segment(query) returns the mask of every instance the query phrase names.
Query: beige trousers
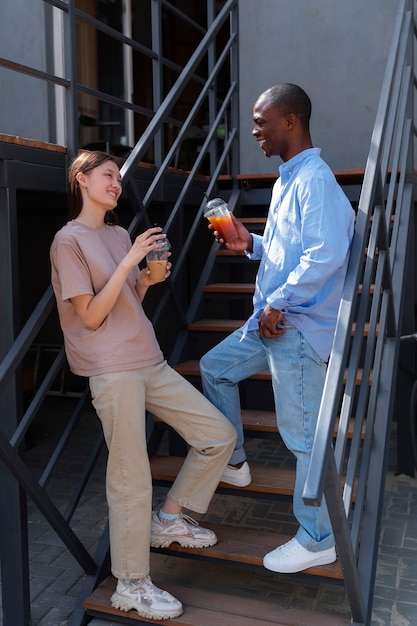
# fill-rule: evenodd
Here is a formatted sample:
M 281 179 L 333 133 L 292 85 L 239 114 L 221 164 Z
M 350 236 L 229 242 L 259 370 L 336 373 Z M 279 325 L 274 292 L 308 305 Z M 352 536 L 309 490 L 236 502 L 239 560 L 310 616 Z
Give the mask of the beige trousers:
M 233 451 L 237 435 L 232 425 L 203 395 L 164 361 L 157 365 L 134 370 L 98 375 L 90 378 L 90 387 L 94 406 L 101 421 L 108 450 L 108 460 L 106 478 L 106 492 L 109 509 L 110 544 L 112 568 L 113 575 L 118 578 L 141 578 L 149 574 L 150 539 L 152 504 L 152 483 L 146 438 L 146 410 L 150 411 L 176 430 L 190 447 L 181 469 L 168 494 L 171 500 L 179 505 L 200 513 L 205 513 L 218 484 L 221 475 Z

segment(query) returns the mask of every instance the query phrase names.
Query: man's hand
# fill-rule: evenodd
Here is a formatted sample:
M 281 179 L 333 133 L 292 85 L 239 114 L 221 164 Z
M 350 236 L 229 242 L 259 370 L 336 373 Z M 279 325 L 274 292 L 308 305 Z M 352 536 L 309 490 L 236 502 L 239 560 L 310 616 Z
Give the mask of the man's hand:
M 285 332 L 285 328 L 277 328 L 284 316 L 281 311 L 274 309 L 269 305 L 267 305 L 261 314 L 258 320 L 259 330 L 260 337 L 265 338 L 273 338 L 277 337 L 281 335 Z

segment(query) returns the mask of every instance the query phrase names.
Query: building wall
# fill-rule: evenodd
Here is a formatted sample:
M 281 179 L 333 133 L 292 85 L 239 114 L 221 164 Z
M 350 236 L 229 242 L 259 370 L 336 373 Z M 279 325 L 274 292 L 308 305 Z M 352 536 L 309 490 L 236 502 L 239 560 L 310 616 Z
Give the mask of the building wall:
M 357 169 L 365 166 L 397 9 L 397 0 L 350 0 L 346 2 L 339 0 L 239 0 L 240 125 L 241 173 L 274 172 L 280 164 L 279 159 L 267 159 L 251 137 L 253 105 L 259 94 L 272 85 L 282 82 L 298 83 L 311 97 L 313 109 L 311 127 L 313 144 L 322 148 L 322 155 L 333 169 Z
M 251 137 L 253 103 L 261 92 L 277 82 L 294 82 L 300 84 L 311 97 L 313 106 L 311 129 L 314 144 L 322 148 L 322 155 L 334 169 L 355 169 L 365 167 L 397 6 L 397 0 L 303 0 L 239 0 L 240 133 L 241 173 L 277 171 L 278 159 L 266 159 Z M 48 110 L 48 84 L 0 67 L 0 132 L 48 141 L 64 142 L 56 133 L 52 108 Z M 40 0 L 3 0 L 1 4 L 0 35 L 0 56 L 46 71 L 45 37 L 44 33 L 46 5 Z

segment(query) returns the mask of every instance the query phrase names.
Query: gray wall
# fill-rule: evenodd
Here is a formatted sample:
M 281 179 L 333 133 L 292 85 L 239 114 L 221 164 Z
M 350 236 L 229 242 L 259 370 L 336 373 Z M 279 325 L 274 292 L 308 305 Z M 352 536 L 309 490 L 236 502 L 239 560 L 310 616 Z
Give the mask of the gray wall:
M 397 0 L 239 0 L 240 62 L 240 111 L 241 173 L 275 172 L 281 161 L 277 158 L 266 159 L 251 135 L 253 105 L 259 94 L 269 87 L 280 82 L 298 83 L 311 97 L 313 109 L 311 127 L 313 144 L 322 148 L 322 156 L 333 169 L 357 169 L 365 166 L 397 9 Z

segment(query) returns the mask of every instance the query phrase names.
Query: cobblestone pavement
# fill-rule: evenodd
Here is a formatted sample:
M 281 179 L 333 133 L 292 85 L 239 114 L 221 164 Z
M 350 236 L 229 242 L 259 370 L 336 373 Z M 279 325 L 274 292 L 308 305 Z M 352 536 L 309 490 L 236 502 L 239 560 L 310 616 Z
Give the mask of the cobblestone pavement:
M 417 479 L 395 475 L 395 433 L 392 438 L 391 455 L 386 483 L 372 622 L 372 626 L 417 626 Z M 152 569 L 175 570 L 176 583 L 185 582 L 192 577 L 194 585 L 200 579 L 203 586 L 219 593 L 232 586 L 235 593 L 276 601 L 278 605 L 289 606 L 346 615 L 350 615 L 343 584 L 312 580 L 308 577 L 279 576 L 266 572 L 256 573 L 243 569 L 224 568 L 182 559 L 152 555 Z M 29 501 L 30 578 L 32 626 L 66 626 L 80 592 L 84 579 L 83 571 L 33 504 Z M 268 529 L 274 528 L 279 532 L 290 534 L 296 529 L 290 503 L 215 494 L 207 516 L 193 515 L 196 519 Z M 47 491 L 60 510 L 64 510 L 74 482 L 100 430 L 98 421 L 93 411 L 89 408 L 82 417 L 79 430 L 69 451 L 65 453 L 53 477 L 48 484 Z M 107 509 L 104 493 L 104 479 L 107 452 L 103 449 L 84 495 L 72 519 L 72 528 L 92 555 L 107 520 Z M 60 424 L 64 423 L 74 403 L 57 398 L 52 398 L 39 424 L 32 429 L 25 459 L 35 474 L 40 473 L 56 444 Z M 274 458 L 274 464 L 286 466 L 292 462 L 284 448 L 275 441 L 265 440 L 247 440 L 248 461 L 269 464 Z M 117 622 L 95 618 L 90 622 L 91 626 L 117 626 Z M 165 489 L 154 488 L 155 504 L 164 498 Z M 0 624 L 4 623 L 0 595 Z

